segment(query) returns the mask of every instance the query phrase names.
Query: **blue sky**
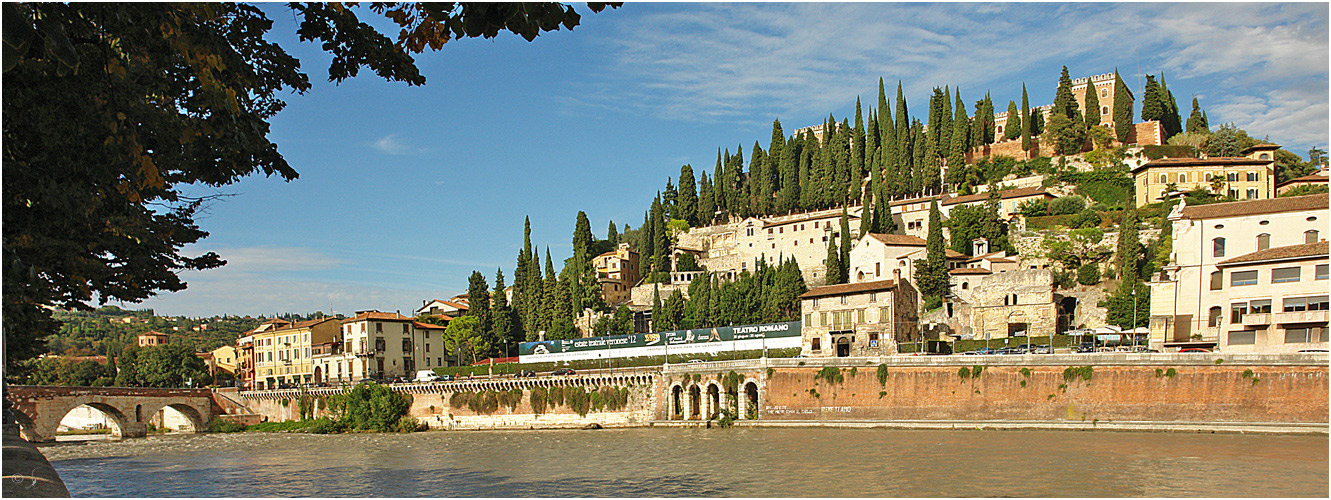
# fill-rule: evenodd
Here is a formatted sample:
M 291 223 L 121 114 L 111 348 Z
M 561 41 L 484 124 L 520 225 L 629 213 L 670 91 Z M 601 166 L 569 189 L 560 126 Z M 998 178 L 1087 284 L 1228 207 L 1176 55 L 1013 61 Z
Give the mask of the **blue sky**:
M 316 86 L 304 95 L 289 95 L 287 108 L 274 119 L 271 137 L 301 178 L 290 183 L 257 175 L 217 191 L 233 195 L 211 206 L 199 223 L 212 235 L 185 252 L 216 251 L 230 262 L 224 268 L 183 274 L 190 288 L 126 307 L 150 307 L 165 315 L 270 314 L 277 312 L 412 310 L 428 299 L 463 293 L 472 270 L 482 270 L 490 284 L 501 266 L 510 285 L 525 216 L 531 216 L 533 244 L 550 248 L 557 263 L 569 255 L 576 212 L 586 210 L 596 236 L 604 238 L 608 220 L 638 227 L 652 196 L 686 163 L 711 171 L 718 147 L 750 150 L 755 140 L 767 147 L 772 119 L 780 119 L 786 131 L 853 114 L 856 95 L 876 103 L 877 80 L 902 81 L 912 117 L 927 111 L 927 98 L 933 86 L 958 86 L 968 104 L 989 92 L 1000 110 L 1027 84 L 1032 106 L 1051 102 L 1062 64 L 1076 78 L 1118 70 L 1138 94 L 1140 74 L 1164 72 L 1186 120 L 1192 96 L 1198 97 L 1213 125 L 1229 122 L 1305 157 L 1309 147 L 1328 148 L 1328 8 L 1326 4 L 959 4 L 704 4 L 634 4 L 592 15 L 581 3 L 582 24 L 574 30 L 543 34 L 531 44 L 510 33 L 495 39 L 460 39 L 415 59 L 429 82 L 421 88 L 386 82 L 367 71 L 337 86 L 326 81 L 327 56 L 314 44 L 297 42 L 292 13 L 280 4 L 262 6 L 276 24 L 269 36 L 298 58 Z M 376 20 L 386 34 L 397 31 Z

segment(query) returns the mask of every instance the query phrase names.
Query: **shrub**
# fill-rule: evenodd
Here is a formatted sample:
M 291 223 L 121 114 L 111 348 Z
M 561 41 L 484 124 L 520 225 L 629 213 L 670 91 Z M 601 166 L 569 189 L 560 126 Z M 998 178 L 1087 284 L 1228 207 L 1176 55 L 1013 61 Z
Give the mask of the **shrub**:
M 1068 222 L 1068 226 L 1074 229 L 1094 227 L 1101 225 L 1102 220 L 1101 216 L 1095 211 L 1087 209 L 1080 212 Z
M 403 415 L 398 421 L 396 427 L 396 431 L 400 433 L 410 433 L 425 430 L 426 426 L 415 418 L 408 415 Z
M 1079 266 L 1077 273 L 1077 282 L 1088 286 L 1098 284 L 1101 279 L 1100 273 L 1098 265 L 1091 263 L 1087 263 Z
M 534 387 L 530 390 L 529 401 L 530 405 L 534 414 L 539 415 L 543 414 L 545 411 L 549 396 L 548 391 L 543 387 Z
M 590 398 L 586 391 L 579 385 L 574 387 L 566 388 L 566 401 L 569 407 L 584 418 L 588 413 L 590 409 Z
M 1064 289 L 1070 289 L 1074 287 L 1076 282 L 1071 272 L 1064 270 L 1055 270 L 1052 274 L 1053 283 L 1056 287 Z
M 228 433 L 241 432 L 245 430 L 247 426 L 245 424 L 224 419 L 218 418 L 209 423 L 209 432 L 218 433 Z
M 1059 215 L 1074 214 L 1083 211 L 1086 207 L 1086 200 L 1080 196 L 1066 196 L 1048 202 L 1048 211 L 1049 215 Z
M 400 417 L 406 414 L 410 404 L 407 397 L 393 392 L 386 386 L 373 383 L 358 385 L 343 394 L 330 398 L 329 407 L 340 416 L 340 420 L 351 430 L 369 430 L 381 432 L 390 432 L 394 430 Z
M 316 419 L 316 422 L 308 428 L 308 432 L 315 434 L 324 434 L 345 432 L 346 428 L 340 421 L 327 418 Z
M 888 377 L 888 367 L 884 364 L 880 364 L 877 368 L 877 378 L 881 386 L 885 387 L 885 384 Z
M 825 367 L 818 372 L 819 373 L 815 376 L 815 380 L 820 380 L 818 379 L 826 380 L 828 384 L 838 384 L 844 381 L 844 377 L 839 367 Z
M 1041 199 L 1031 199 L 1020 204 L 1018 212 L 1027 217 L 1034 217 L 1043 216 L 1048 213 L 1048 204 L 1047 200 Z

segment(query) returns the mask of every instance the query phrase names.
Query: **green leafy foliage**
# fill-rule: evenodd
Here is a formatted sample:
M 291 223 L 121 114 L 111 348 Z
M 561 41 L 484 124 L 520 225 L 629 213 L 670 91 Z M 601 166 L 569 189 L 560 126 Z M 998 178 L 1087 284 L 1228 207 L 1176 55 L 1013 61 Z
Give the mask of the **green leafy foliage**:
M 815 380 L 825 380 L 829 385 L 842 383 L 844 380 L 844 376 L 840 368 L 836 367 L 823 367 L 815 376 Z
M 399 424 L 402 417 L 406 415 L 410 405 L 408 396 L 394 393 L 386 386 L 374 383 L 366 383 L 357 385 L 344 393 L 330 397 L 328 408 L 337 416 L 340 423 L 350 430 L 359 431 L 391 432 L 400 429 Z
M 1099 283 L 1101 279 L 1101 274 L 1098 265 L 1093 263 L 1086 263 L 1077 268 L 1077 280 L 1080 284 L 1089 286 L 1094 285 Z

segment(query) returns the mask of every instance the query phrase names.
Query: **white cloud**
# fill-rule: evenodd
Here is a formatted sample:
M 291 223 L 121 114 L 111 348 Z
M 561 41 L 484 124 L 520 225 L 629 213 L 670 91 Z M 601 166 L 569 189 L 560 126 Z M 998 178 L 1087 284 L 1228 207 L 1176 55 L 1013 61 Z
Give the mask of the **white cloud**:
M 1223 122 L 1231 122 L 1259 138 L 1269 134 L 1273 140 L 1282 142 L 1286 148 L 1301 155 L 1312 145 L 1324 147 L 1327 141 L 1328 115 L 1329 109 L 1327 99 L 1311 99 L 1306 93 L 1290 90 L 1276 90 L 1263 95 L 1251 96 L 1242 96 L 1222 102 L 1207 113 L 1213 127 Z
M 373 142 L 371 146 L 384 153 L 397 156 L 409 155 L 427 152 L 427 149 L 414 147 L 397 137 L 397 134 L 390 134 Z

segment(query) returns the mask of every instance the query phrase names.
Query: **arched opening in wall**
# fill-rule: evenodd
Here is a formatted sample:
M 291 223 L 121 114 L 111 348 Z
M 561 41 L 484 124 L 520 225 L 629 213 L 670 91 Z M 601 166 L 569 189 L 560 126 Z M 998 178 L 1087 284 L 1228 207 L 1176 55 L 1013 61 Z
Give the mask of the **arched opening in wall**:
M 43 439 L 36 428 L 32 419 L 26 414 L 14 407 L 11 412 L 18 426 L 20 435 L 24 439 L 30 442 L 39 442 Z
M 745 384 L 744 390 L 747 403 L 746 406 L 746 413 L 745 418 L 750 419 L 757 419 L 759 400 L 757 383 L 749 382 Z
M 694 385 L 689 388 L 690 400 L 690 416 L 694 419 L 700 419 L 701 417 L 700 405 L 701 401 L 701 391 L 698 385 Z
M 143 422 L 142 405 L 135 405 L 135 422 Z
M 671 405 L 670 403 L 671 412 L 670 419 L 682 419 L 683 411 L 682 395 L 683 391 L 682 386 L 676 385 L 672 387 L 671 394 Z
M 77 441 L 102 440 L 122 437 L 122 424 L 126 418 L 113 407 L 99 403 L 88 403 L 76 406 L 68 411 L 60 419 L 54 431 L 54 435 L 44 437 L 53 438 L 57 441 Z
M 849 337 L 841 336 L 836 341 L 836 357 L 848 357 L 850 354 L 850 341 Z
M 152 414 L 150 423 L 153 428 L 167 432 L 196 433 L 205 429 L 206 427 L 199 412 L 191 406 L 183 404 L 173 404 L 162 407 Z
M 315 382 L 322 383 L 326 381 L 323 378 L 323 374 L 322 367 L 316 366 L 313 372 L 313 381 Z
M 719 410 L 721 409 L 720 400 L 720 392 L 718 386 L 714 384 L 709 384 L 708 389 L 709 413 L 708 419 L 717 418 L 719 415 Z
M 1057 331 L 1062 332 L 1073 329 L 1076 324 L 1076 309 L 1078 302 L 1077 298 L 1073 297 L 1064 297 L 1058 301 L 1059 312 L 1058 319 Z

